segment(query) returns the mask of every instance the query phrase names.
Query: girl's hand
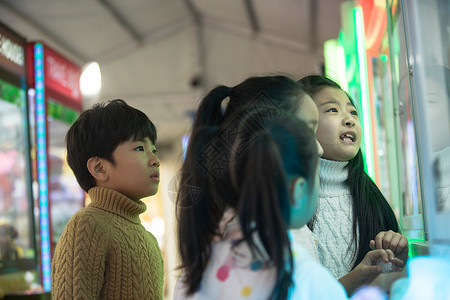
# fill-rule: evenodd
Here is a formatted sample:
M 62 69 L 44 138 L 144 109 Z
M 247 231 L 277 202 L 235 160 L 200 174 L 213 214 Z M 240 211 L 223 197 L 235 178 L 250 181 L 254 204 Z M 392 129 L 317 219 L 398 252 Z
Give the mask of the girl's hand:
M 383 231 L 377 234 L 374 240 L 370 240 L 370 249 L 388 249 L 392 250 L 396 257 L 401 260 L 405 263 L 408 258 L 408 242 L 407 238 L 396 232 L 391 230 L 387 231 Z
M 376 277 L 382 272 L 382 267 L 378 264 L 382 261 L 385 263 L 391 263 L 397 268 L 401 267 L 405 264 L 403 261 L 395 257 L 394 253 L 389 249 L 386 250 L 382 249 L 376 249 L 368 252 L 360 264 L 358 264 L 352 272 L 356 271 L 360 280 L 360 284 L 369 284 Z
M 371 282 L 370 286 L 375 286 L 387 293 L 388 296 L 390 296 L 390 291 L 392 286 L 394 282 L 400 278 L 405 278 L 407 277 L 406 268 L 404 268 L 403 271 L 399 272 L 384 273 L 379 275 Z
M 351 272 L 339 279 L 339 282 L 343 285 L 346 290 L 348 295 L 352 295 L 355 290 L 364 285 L 370 284 L 382 271 L 382 267 L 378 265 L 380 261 L 384 261 L 386 263 L 391 262 L 394 266 L 399 267 L 403 266 L 403 261 L 395 257 L 393 252 L 389 249 L 385 250 L 381 249 L 369 251 L 364 258 Z

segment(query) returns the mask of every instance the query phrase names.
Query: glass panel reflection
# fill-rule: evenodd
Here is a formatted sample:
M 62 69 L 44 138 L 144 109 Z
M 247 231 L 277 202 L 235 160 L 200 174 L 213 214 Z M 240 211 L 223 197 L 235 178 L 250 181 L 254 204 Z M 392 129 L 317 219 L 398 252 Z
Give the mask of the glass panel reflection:
M 30 209 L 28 172 L 29 172 L 27 156 L 29 156 L 26 141 L 27 140 L 23 109 L 25 100 L 24 93 L 22 90 L 0 79 L 0 271 L 8 268 L 15 267 L 33 267 L 34 259 L 34 246 L 32 221 Z M 29 266 L 27 262 L 32 264 Z

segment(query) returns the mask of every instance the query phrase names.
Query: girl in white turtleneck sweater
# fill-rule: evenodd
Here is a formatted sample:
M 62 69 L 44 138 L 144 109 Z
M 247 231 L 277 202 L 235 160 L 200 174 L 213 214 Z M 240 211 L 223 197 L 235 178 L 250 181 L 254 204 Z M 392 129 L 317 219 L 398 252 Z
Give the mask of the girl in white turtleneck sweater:
M 336 278 L 340 278 L 350 272 L 355 259 L 349 249 L 352 245 L 352 198 L 351 193 L 345 182 L 348 176 L 348 171 L 346 168 L 349 162 L 333 161 L 324 159 L 320 159 L 320 170 L 319 168 L 320 186 L 319 194 L 320 200 L 320 206 L 316 213 L 314 221 L 314 234 L 321 239 L 318 245 L 318 253 L 320 262 L 329 269 Z
M 307 226 L 293 233 L 297 240 L 302 239 L 312 253 L 345 287 L 350 296 L 356 288 L 372 280 L 374 271 L 358 267 L 359 263 L 371 249 L 391 249 L 398 258 L 405 262 L 408 257 L 408 243 L 406 238 L 398 233 L 399 229 L 396 218 L 390 206 L 375 184 L 364 171 L 364 163 L 360 147 L 362 131 L 361 126 L 356 109 L 349 95 L 343 91 L 337 83 L 323 76 L 313 75 L 304 78 L 299 81 L 307 92 L 313 99 L 319 109 L 319 122 L 317 132 L 317 138 L 323 148 L 324 153 L 321 159 L 319 172 L 320 184 L 318 208 L 315 215 Z

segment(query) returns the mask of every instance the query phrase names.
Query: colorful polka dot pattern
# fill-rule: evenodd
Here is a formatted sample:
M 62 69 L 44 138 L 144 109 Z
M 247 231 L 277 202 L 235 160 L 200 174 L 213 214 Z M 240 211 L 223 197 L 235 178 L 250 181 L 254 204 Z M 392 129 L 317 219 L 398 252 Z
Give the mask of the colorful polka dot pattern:
M 253 261 L 251 265 L 251 269 L 252 271 L 256 271 L 260 269 L 261 268 L 263 264 L 262 261 L 258 260 L 254 260 L 256 261 Z
M 229 276 L 230 271 L 234 266 L 234 262 L 232 257 L 228 257 L 226 261 L 224 263 L 218 270 L 216 274 L 216 276 L 218 280 L 223 282 L 226 281 Z
M 228 278 L 230 270 L 229 266 L 223 265 L 225 266 L 220 267 L 218 271 L 217 272 L 217 276 L 218 280 L 223 282 L 224 281 Z
M 252 291 L 252 288 L 250 286 L 246 286 L 242 289 L 241 294 L 243 297 L 247 297 L 251 295 Z
M 216 277 L 219 281 L 224 282 L 228 279 L 231 271 L 235 266 L 233 257 L 228 257 L 226 261 L 219 267 L 216 273 Z M 254 260 L 250 265 L 250 269 L 255 272 L 261 269 L 264 263 L 260 260 Z M 241 296 L 245 298 L 251 296 L 251 295 L 253 291 L 252 287 L 248 285 L 247 285 L 242 288 L 241 292 Z

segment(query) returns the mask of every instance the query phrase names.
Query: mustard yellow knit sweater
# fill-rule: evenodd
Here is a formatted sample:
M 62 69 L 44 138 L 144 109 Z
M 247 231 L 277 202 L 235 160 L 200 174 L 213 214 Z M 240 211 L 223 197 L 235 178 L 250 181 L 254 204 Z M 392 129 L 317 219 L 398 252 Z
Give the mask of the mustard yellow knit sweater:
M 52 299 L 163 299 L 164 274 L 162 256 L 156 238 L 144 228 L 138 216 L 146 210 L 146 206 L 142 201 L 136 202 L 121 194 L 110 189 L 96 187 L 88 190 L 92 201 L 87 207 L 82 209 L 71 218 L 57 244 L 52 263 Z

